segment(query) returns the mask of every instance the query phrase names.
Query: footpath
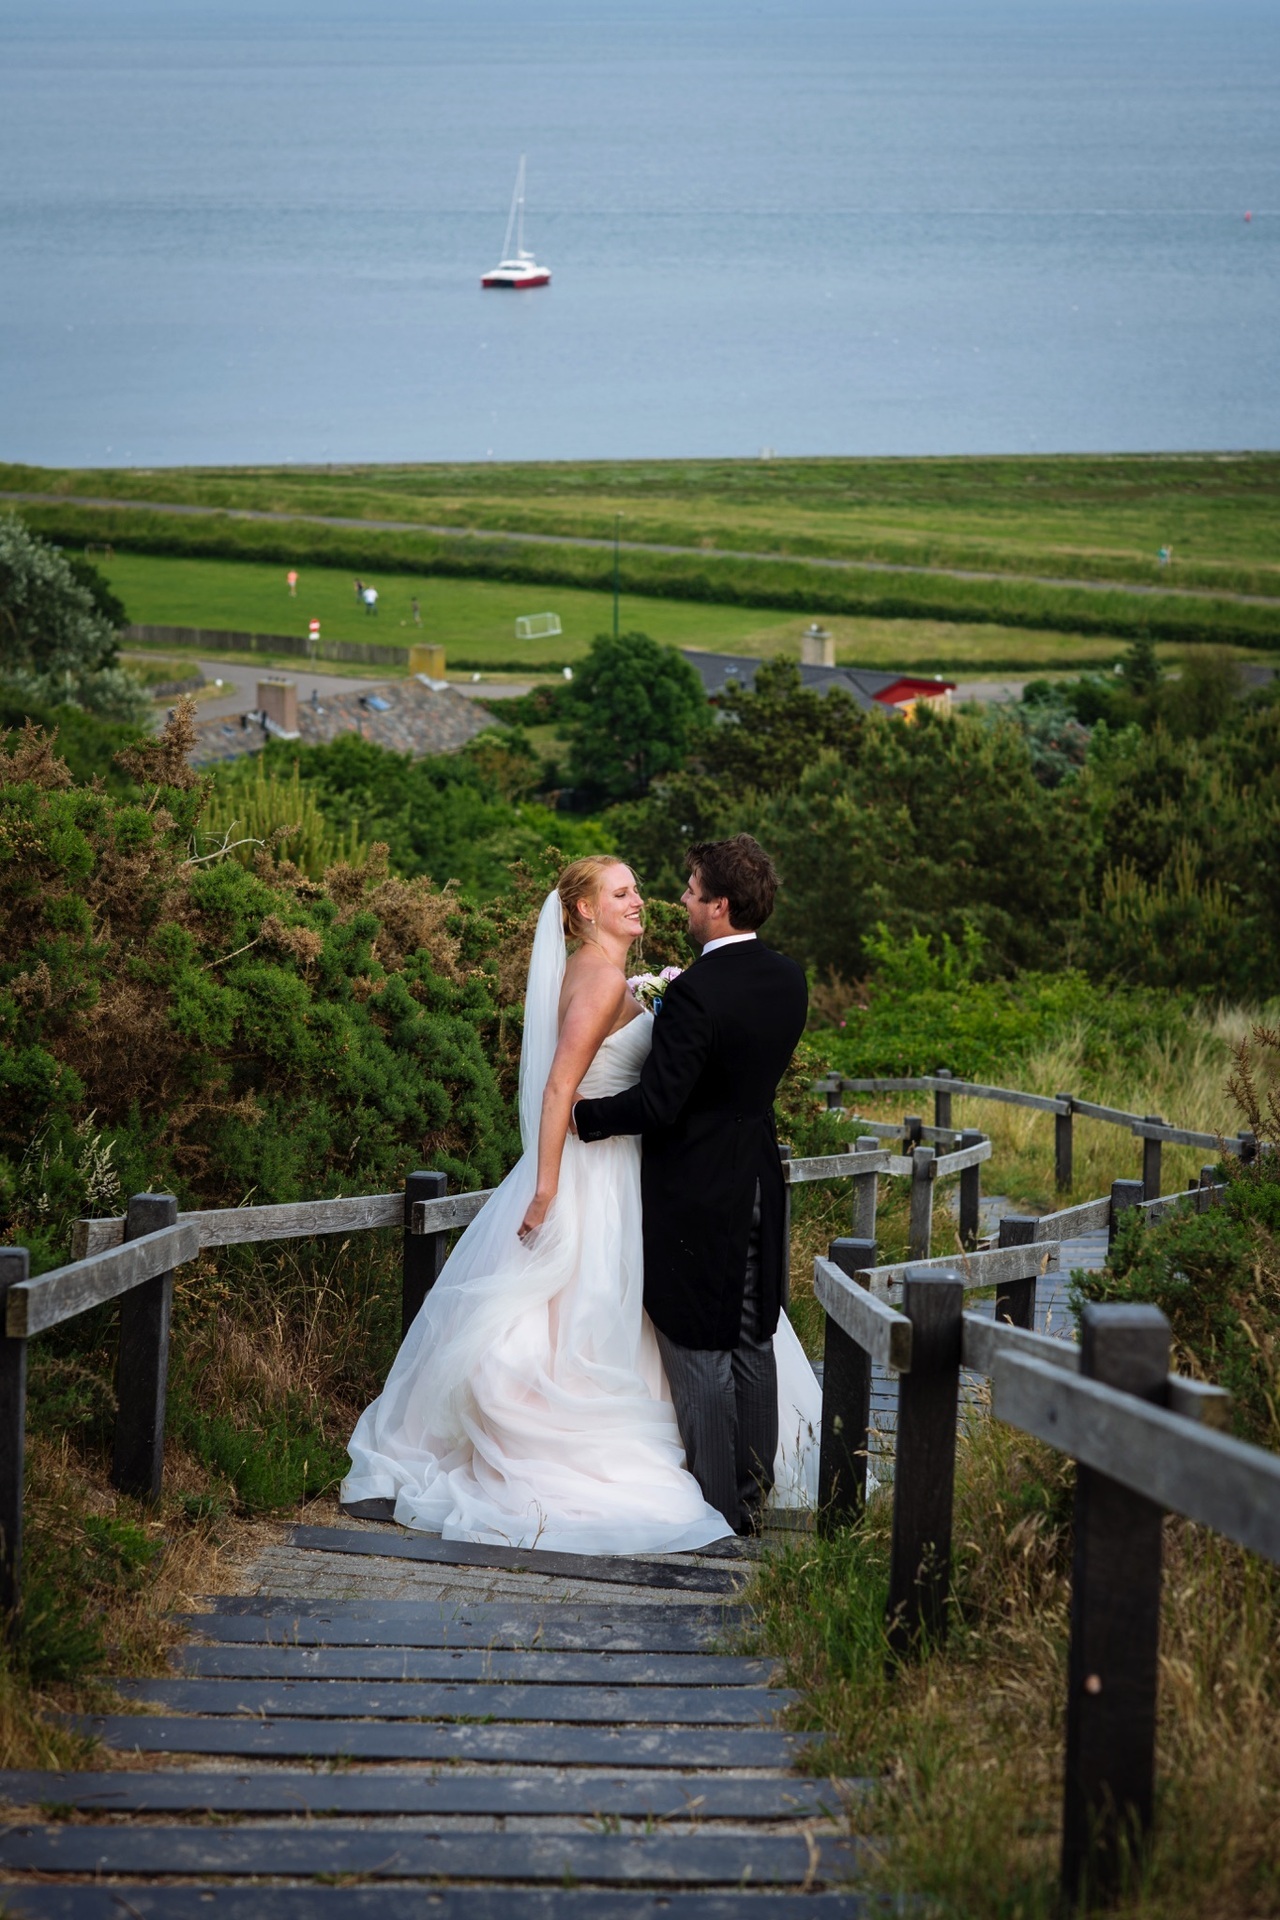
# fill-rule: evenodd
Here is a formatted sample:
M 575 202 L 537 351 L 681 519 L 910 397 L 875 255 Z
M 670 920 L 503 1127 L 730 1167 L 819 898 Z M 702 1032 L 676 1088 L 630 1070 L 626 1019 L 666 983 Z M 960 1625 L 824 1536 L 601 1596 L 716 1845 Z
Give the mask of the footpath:
M 78 1773 L 0 1773 L 0 1909 L 9 1920 L 373 1920 L 488 1920 L 738 1920 L 837 1920 L 867 1910 L 850 1885 L 861 1844 L 852 1832 L 866 1783 L 806 1774 L 820 1736 L 786 1731 L 780 1721 L 795 1697 L 780 1685 L 777 1665 L 750 1651 L 750 1616 L 741 1599 L 753 1549 L 733 1541 L 702 1554 L 600 1559 L 453 1544 L 345 1517 L 334 1527 L 299 1527 L 257 1556 L 240 1595 L 212 1596 L 185 1620 L 186 1636 L 165 1678 L 116 1681 L 111 1707 L 80 1724 L 100 1742 L 101 1767 Z

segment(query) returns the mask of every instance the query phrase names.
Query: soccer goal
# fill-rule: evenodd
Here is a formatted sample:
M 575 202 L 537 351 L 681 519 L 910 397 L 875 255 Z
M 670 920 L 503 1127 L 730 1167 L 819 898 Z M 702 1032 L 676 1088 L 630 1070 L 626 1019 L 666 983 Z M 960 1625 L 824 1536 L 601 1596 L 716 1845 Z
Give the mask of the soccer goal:
M 518 617 L 515 622 L 516 638 L 524 640 L 561 635 L 562 627 L 558 615 L 550 611 L 529 616 Z

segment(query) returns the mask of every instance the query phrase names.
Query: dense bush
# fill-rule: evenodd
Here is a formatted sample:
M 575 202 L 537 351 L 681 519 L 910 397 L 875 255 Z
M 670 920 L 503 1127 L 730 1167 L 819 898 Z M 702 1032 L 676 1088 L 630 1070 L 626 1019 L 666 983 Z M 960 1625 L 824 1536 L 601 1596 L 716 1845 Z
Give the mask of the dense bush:
M 329 745 L 310 747 L 271 741 L 260 754 L 218 773 L 208 823 L 224 830 L 234 820 L 271 826 L 289 825 L 287 789 L 299 787 L 304 801 L 317 808 L 324 828 L 311 834 L 317 848 L 312 864 L 341 841 L 385 844 L 391 870 L 407 879 L 427 875 L 438 887 L 453 882 L 465 898 L 477 902 L 511 892 L 513 862 L 538 860 L 546 846 L 555 842 L 567 856 L 614 849 L 608 823 L 554 812 L 531 797 L 542 778 L 542 766 L 518 729 L 479 735 L 460 753 L 414 760 L 347 733 Z M 284 840 L 283 851 L 300 859 L 303 841 Z M 274 779 L 275 796 L 263 790 Z
M 570 779 L 586 792 L 610 802 L 646 793 L 654 779 L 680 769 L 708 725 L 710 716 L 699 675 L 679 653 L 639 632 L 616 637 L 598 636 L 571 683 L 560 693 L 557 714 L 570 749 Z
M 72 704 L 110 720 L 142 725 L 150 712 L 150 699 L 136 680 L 116 667 L 117 641 L 114 621 L 102 610 L 100 584 L 85 577 L 85 562 L 76 571 L 63 552 L 31 533 L 15 515 L 0 516 L 0 695 L 47 705 Z
M 515 1143 L 499 1061 L 510 1058 L 509 982 L 500 976 L 501 927 L 418 882 L 391 876 L 381 854 L 362 867 L 336 866 L 322 883 L 267 858 L 252 872 L 226 857 L 204 862 L 194 851 L 206 789 L 185 767 L 186 709 L 161 738 L 127 755 L 135 791 L 118 796 L 76 785 L 43 736 L 28 730 L 0 763 L 0 1231 L 26 1240 L 45 1264 L 64 1250 L 66 1221 L 114 1188 L 170 1184 L 181 1196 L 235 1204 L 252 1192 L 259 1201 L 390 1186 L 412 1163 L 441 1166 L 466 1185 L 500 1178 Z

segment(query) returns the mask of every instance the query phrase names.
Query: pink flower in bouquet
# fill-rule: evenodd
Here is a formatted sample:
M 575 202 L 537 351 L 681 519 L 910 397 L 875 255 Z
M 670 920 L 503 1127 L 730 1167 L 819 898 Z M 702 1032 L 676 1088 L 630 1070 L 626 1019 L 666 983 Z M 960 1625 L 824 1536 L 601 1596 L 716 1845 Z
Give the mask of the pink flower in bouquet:
M 640 1006 L 656 1014 L 661 1008 L 665 991 L 670 982 L 680 976 L 681 968 L 669 966 L 656 973 L 649 973 L 632 976 L 627 983 L 629 991 Z

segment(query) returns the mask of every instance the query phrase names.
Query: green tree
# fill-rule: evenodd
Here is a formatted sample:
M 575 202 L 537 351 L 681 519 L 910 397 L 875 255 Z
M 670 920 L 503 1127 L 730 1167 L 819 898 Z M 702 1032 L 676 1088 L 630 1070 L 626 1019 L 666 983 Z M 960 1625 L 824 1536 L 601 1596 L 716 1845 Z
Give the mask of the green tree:
M 862 741 L 866 717 L 842 687 L 823 693 L 803 687 L 797 663 L 781 657 L 760 665 L 751 688 L 730 688 L 719 700 L 722 722 L 708 738 L 701 756 L 706 769 L 718 787 L 740 792 L 751 788 L 767 794 L 795 786 L 818 753 L 828 749 L 849 765 L 856 761 Z
M 76 578 L 65 554 L 31 533 L 15 515 L 0 516 L 0 687 L 10 697 L 44 706 L 72 704 L 106 719 L 144 726 L 152 713 L 151 703 L 144 687 L 117 667 L 117 637 L 111 621 L 98 610 L 91 589 Z
M 638 632 L 617 637 L 598 636 L 567 692 L 563 730 L 570 746 L 570 777 L 574 784 L 611 801 L 645 794 L 655 778 L 679 770 L 710 724 L 710 710 L 698 675 L 679 653 Z

